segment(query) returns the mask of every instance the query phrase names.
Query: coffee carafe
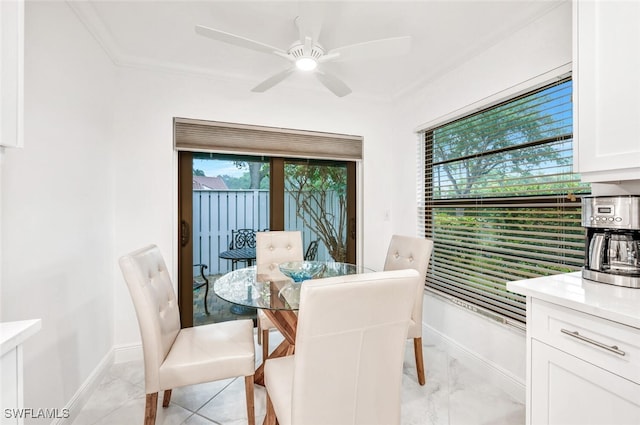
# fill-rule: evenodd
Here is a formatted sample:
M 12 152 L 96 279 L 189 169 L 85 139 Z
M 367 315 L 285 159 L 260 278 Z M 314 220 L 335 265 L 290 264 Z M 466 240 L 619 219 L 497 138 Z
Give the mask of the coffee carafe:
M 585 265 L 582 272 L 583 278 L 598 282 L 634 288 L 640 288 L 640 196 L 620 196 L 616 197 L 583 197 L 582 223 L 586 230 L 585 257 Z

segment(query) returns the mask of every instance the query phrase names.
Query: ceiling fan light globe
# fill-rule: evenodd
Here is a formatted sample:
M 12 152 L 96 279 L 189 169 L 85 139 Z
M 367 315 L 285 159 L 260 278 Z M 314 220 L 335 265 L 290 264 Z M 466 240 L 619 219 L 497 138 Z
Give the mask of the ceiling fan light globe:
M 309 57 L 301 57 L 297 59 L 295 63 L 297 68 L 303 71 L 310 71 L 314 70 L 317 66 L 317 62 L 316 59 Z

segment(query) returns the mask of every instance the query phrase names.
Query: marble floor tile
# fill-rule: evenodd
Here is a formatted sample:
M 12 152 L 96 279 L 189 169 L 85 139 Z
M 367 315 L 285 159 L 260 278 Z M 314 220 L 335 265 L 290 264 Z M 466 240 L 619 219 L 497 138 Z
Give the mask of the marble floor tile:
M 193 412 L 197 411 L 213 399 L 220 393 L 230 386 L 234 379 L 232 378 L 223 380 L 211 382 L 177 388 L 172 391 L 171 402 Z
M 521 424 L 525 423 L 525 406 L 513 400 L 501 390 L 497 388 L 463 365 L 455 359 L 449 359 L 449 376 L 450 394 L 449 399 L 450 425 L 480 424 L 485 425 L 500 425 Z
M 513 400 L 502 390 L 481 377 L 449 354 L 443 348 L 427 344 L 423 346 L 426 375 L 426 385 L 420 386 L 417 382 L 413 344 L 408 340 L 403 371 L 401 418 L 402 425 L 523 425 L 525 421 L 525 406 Z M 242 425 L 247 424 L 244 378 L 235 378 L 174 389 L 169 407 L 165 409 L 159 404 L 156 424 L 161 425 Z M 101 383 L 74 420 L 73 425 L 142 425 L 145 400 L 144 387 L 144 370 L 142 361 L 114 364 Z M 266 392 L 262 386 L 254 386 L 256 423 L 261 425 L 266 411 Z M 281 341 L 281 336 L 275 332 L 271 332 L 271 350 Z M 260 362 L 261 347 L 256 344 L 256 363 Z
M 202 416 L 211 420 L 224 424 L 233 423 L 238 421 L 246 423 L 247 417 L 245 399 L 245 386 L 243 378 L 236 378 L 228 388 L 203 406 L 197 413 Z M 261 417 L 265 415 L 266 411 L 266 392 L 263 386 L 254 385 L 254 405 L 256 417 Z
M 141 397 L 129 401 L 125 403 L 105 417 L 95 423 L 95 425 L 105 425 L 144 424 L 145 397 Z M 184 423 L 193 413 L 181 407 L 171 403 L 166 409 L 159 406 L 156 418 L 156 425 L 179 425 Z M 74 425 L 78 422 L 74 420 Z

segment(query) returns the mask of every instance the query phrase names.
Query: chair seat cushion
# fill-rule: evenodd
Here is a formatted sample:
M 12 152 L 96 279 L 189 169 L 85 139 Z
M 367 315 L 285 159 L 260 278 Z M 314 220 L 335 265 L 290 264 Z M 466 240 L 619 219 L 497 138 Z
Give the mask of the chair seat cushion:
M 159 381 L 161 390 L 233 377 L 254 375 L 255 368 L 253 330 L 253 322 L 249 320 L 238 320 L 181 329 L 167 356 L 159 369 Z
M 265 364 L 265 386 L 272 403 L 280 425 L 290 425 L 292 418 L 292 394 L 293 386 L 294 364 L 295 356 L 286 356 L 267 360 Z

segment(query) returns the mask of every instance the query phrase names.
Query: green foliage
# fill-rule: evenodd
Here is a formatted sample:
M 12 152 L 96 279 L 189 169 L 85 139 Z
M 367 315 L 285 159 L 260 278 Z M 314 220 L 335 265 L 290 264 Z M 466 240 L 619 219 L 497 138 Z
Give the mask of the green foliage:
M 243 170 L 247 170 L 247 173 L 243 175 L 240 179 L 247 179 L 247 184 L 237 188 L 240 189 L 269 189 L 269 182 L 268 178 L 269 174 L 269 163 L 263 162 L 234 161 L 234 165 L 239 169 Z
M 253 189 L 257 189 L 254 187 L 252 187 L 251 179 L 249 173 L 245 172 L 244 174 L 239 177 L 237 177 L 226 175 L 220 176 L 225 183 L 229 189 L 242 190 Z M 269 181 L 268 176 L 261 179 L 259 187 L 256 188 L 269 190 Z
M 567 99 L 570 95 L 570 81 L 561 85 L 459 120 L 434 130 L 431 134 L 433 153 L 433 173 L 435 198 L 469 198 L 484 193 L 512 191 L 526 191 L 525 186 L 547 183 L 546 175 L 559 173 L 571 166 L 572 161 L 570 136 L 572 131 L 570 111 Z M 539 143 L 553 138 L 553 143 Z
M 193 175 L 196 176 L 205 176 L 205 174 L 203 170 L 193 168 Z
M 342 262 L 346 261 L 346 198 L 347 176 L 345 167 L 328 165 L 311 165 L 285 164 L 286 188 L 294 197 L 298 208 L 297 215 L 302 219 L 306 226 L 315 229 L 333 259 Z M 337 201 L 337 215 L 331 212 L 330 204 L 333 199 Z

